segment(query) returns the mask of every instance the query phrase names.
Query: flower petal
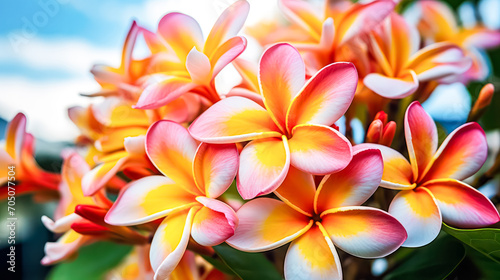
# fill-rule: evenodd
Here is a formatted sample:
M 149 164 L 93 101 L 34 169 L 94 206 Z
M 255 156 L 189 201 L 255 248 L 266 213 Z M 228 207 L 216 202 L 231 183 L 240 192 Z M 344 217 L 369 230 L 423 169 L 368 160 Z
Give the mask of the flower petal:
M 343 170 L 324 177 L 319 186 L 315 198 L 315 210 L 317 214 L 330 209 L 345 206 L 357 206 L 363 204 L 375 192 L 379 185 L 382 177 L 384 167 L 381 152 L 376 149 L 366 149 L 354 153 L 351 162 Z
M 334 244 L 351 255 L 364 258 L 374 258 L 383 257 L 397 250 L 403 243 L 406 239 L 407 235 L 405 229 L 401 223 L 389 214 L 381 210 L 370 207 L 359 206 L 355 207 L 342 207 L 328 211 L 322 214 L 322 224 L 328 233 Z
M 265 105 L 272 118 L 282 131 L 285 131 L 286 114 L 292 100 L 299 92 L 305 82 L 305 67 L 304 62 L 297 49 L 286 43 L 273 45 L 265 51 L 260 61 L 259 76 L 261 91 Z
M 342 279 L 342 269 L 339 257 L 331 240 L 323 227 L 318 223 L 301 236 L 292 242 L 287 252 L 285 259 L 285 265 L 284 272 L 286 280 L 308 280 L 306 279 L 325 280 Z
M 290 132 L 293 127 L 299 124 L 319 124 L 329 126 L 338 120 L 347 110 L 351 103 L 355 93 L 358 81 L 358 75 L 356 69 L 352 63 L 340 62 L 333 63 L 323 68 L 312 77 L 293 100 L 287 113 L 287 128 Z
M 291 158 L 291 164 L 295 167 L 305 172 L 313 174 L 327 174 L 341 170 L 349 163 L 352 158 L 352 146 L 345 136 L 336 130 L 330 127 L 321 125 L 315 125 L 305 124 L 294 127 L 292 131 L 292 137 L 289 141 Z
M 465 124 L 453 131 L 444 141 L 428 166 L 428 170 L 424 177 L 424 181 L 443 178 L 451 178 L 459 180 L 465 179 L 476 173 L 482 166 L 487 159 L 488 149 L 485 133 L 478 123 L 473 122 Z
M 405 228 L 408 234 L 408 238 L 403 245 L 405 247 L 418 247 L 426 245 L 435 239 L 440 232 L 442 220 L 441 213 L 432 194 L 426 188 L 418 187 L 417 189 L 411 190 L 400 191 L 395 197 L 391 203 L 389 209 L 389 213 L 395 217 Z
M 195 196 L 184 190 L 183 188 L 167 177 L 161 176 L 149 176 L 129 183 L 120 193 L 116 201 L 106 215 L 105 220 L 108 223 L 114 225 L 133 225 L 145 223 L 165 216 L 174 211 L 178 211 L 190 207 L 196 203 Z
M 313 205 L 316 188 L 313 176 L 310 174 L 299 170 L 291 166 L 282 185 L 274 192 L 281 200 L 294 209 L 304 214 L 312 217 L 314 212 Z
M 245 0 L 241 0 L 236 2 L 223 11 L 214 25 L 207 38 L 203 51 L 207 56 L 211 58 L 216 49 L 220 46 L 230 38 L 236 36 L 237 34 L 243 26 L 246 19 L 248 15 L 250 7 L 249 3 Z
M 234 235 L 226 241 L 229 245 L 239 250 L 247 252 L 258 252 L 270 250 L 281 246 L 287 243 L 301 235 L 311 227 L 312 221 L 310 222 L 308 217 L 294 210 L 284 203 L 278 200 L 267 198 L 257 198 L 246 203 L 236 212 L 239 220 L 239 224 Z
M 223 44 L 219 47 L 218 47 L 213 55 L 210 59 L 211 64 L 213 68 L 212 77 L 214 77 L 226 66 L 230 63 L 236 58 L 245 50 L 247 43 L 246 38 L 238 36 L 230 39 Z
M 409 105 L 406 111 L 404 122 L 405 136 L 412 168 L 415 180 L 421 176 L 422 176 L 425 169 L 431 160 L 437 149 L 438 143 L 438 139 L 437 128 L 433 120 L 427 112 L 423 108 L 418 101 L 415 101 Z
M 183 94 L 188 92 L 196 86 L 190 78 L 173 76 L 162 78 L 162 80 L 149 84 L 142 92 L 136 105 L 133 106 L 133 108 L 138 109 L 155 109 L 163 106 L 176 99 Z
M 181 61 L 185 60 L 188 54 L 193 47 L 201 49 L 203 42 L 203 36 L 201 28 L 196 20 L 189 16 L 181 13 L 174 12 L 166 15 L 161 19 L 158 25 L 158 33 L 174 51 Z
M 465 56 L 463 50 L 457 45 L 447 42 L 442 42 L 438 43 L 435 43 L 421 49 L 411 57 L 405 68 L 414 70 L 420 82 L 439 79 L 442 78 L 457 74 L 461 74 L 468 70 L 472 63 L 471 59 Z
M 47 242 L 44 247 L 45 255 L 41 261 L 41 265 L 51 265 L 61 261 L 69 258 L 77 252 L 79 248 L 89 241 L 90 237 L 88 236 L 83 236 L 73 230 L 69 230 L 56 241 L 58 242 Z
M 230 97 L 220 101 L 213 105 L 192 123 L 189 129 L 192 136 L 200 141 L 210 143 L 232 143 L 246 141 L 254 139 L 273 137 L 279 137 L 281 136 L 266 110 L 256 103 L 246 98 L 240 97 Z
M 488 226 L 497 223 L 500 219 L 499 213 L 491 201 L 476 189 L 462 182 L 452 179 L 436 180 L 427 182 L 423 185 L 433 194 L 441 212 L 444 222 L 453 226 L 463 228 L 478 228 Z
M 321 34 L 323 22 L 322 22 L 320 14 L 315 11 L 317 11 L 314 6 L 310 3 L 306 1 L 296 0 L 280 0 L 279 5 L 281 9 L 288 18 L 299 25 L 304 29 L 308 31 L 309 34 L 319 40 Z
M 82 179 L 82 191 L 85 196 L 89 196 L 93 195 L 103 187 L 111 178 L 115 176 L 118 172 L 125 164 L 128 160 L 128 155 L 119 159 L 101 163 L 85 174 Z
M 232 183 L 238 170 L 239 158 L 238 151 L 235 144 L 225 144 L 219 145 L 203 143 L 199 146 L 194 159 L 193 168 L 194 178 L 197 185 L 204 192 L 207 197 L 216 198 L 223 194 Z
M 167 279 L 170 274 L 175 268 L 180 261 L 186 249 L 190 236 L 190 231 L 194 216 L 200 207 L 194 207 L 188 210 L 166 217 L 156 231 L 152 241 L 150 252 L 150 257 L 151 265 L 155 273 L 154 279 L 157 280 Z
M 165 120 L 160 120 L 152 125 L 149 129 L 146 136 L 146 151 L 151 161 L 159 171 L 183 187 L 188 191 L 194 194 L 202 194 L 194 182 L 192 166 L 197 147 L 196 141 L 192 138 L 187 129 L 177 123 Z
M 204 205 L 196 214 L 194 218 L 191 234 L 194 240 L 202 246 L 215 246 L 225 241 L 233 235 L 238 224 L 238 219 L 233 209 L 226 204 L 218 200 L 200 196 L 196 199 Z
M 361 144 L 354 146 L 355 150 L 367 149 L 371 148 L 375 148 L 381 151 L 383 159 L 384 165 L 384 169 L 382 179 L 380 185 L 385 188 L 402 190 L 403 189 L 413 189 L 415 186 L 412 184 L 413 180 L 412 168 L 410 164 L 403 155 L 402 155 L 397 151 L 391 148 L 378 144 Z
M 414 71 L 410 70 L 406 75 L 402 75 L 397 78 L 388 77 L 377 73 L 370 73 L 363 79 L 363 83 L 366 87 L 383 97 L 393 99 L 398 99 L 406 97 L 410 95 L 416 91 L 419 85 L 418 79 Z
M 284 180 L 288 172 L 290 165 L 290 153 L 287 140 L 284 135 L 282 139 L 274 138 L 255 140 L 246 145 L 241 152 L 239 170 L 237 177 L 237 188 L 243 199 L 250 199 L 262 195 L 270 193 L 277 189 Z
M 382 0 L 380 1 L 373 1 L 369 3 L 354 5 L 342 19 L 336 29 L 337 44 L 340 45 L 348 41 L 354 37 L 366 34 L 380 23 L 394 10 L 395 2 L 390 0 Z
M 24 114 L 18 113 L 9 123 L 6 130 L 5 137 L 5 149 L 10 156 L 15 160 L 21 158 L 21 150 L 23 146 L 24 141 L 24 137 L 26 133 L 26 118 Z
M 186 68 L 190 75 L 192 81 L 197 84 L 202 85 L 208 84 L 211 80 L 212 77 L 211 72 L 211 64 L 209 58 L 203 53 L 199 51 L 194 47 L 193 47 L 187 56 L 186 61 Z

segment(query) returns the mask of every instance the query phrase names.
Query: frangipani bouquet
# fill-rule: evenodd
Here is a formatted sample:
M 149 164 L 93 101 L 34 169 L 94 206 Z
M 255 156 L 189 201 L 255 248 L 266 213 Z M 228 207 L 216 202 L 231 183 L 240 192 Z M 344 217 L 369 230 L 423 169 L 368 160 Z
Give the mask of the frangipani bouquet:
M 103 89 L 87 96 L 96 99 L 90 106 L 68 108 L 69 117 L 81 131 L 73 147 L 62 152 L 64 162 L 59 175 L 40 169 L 34 158 L 34 137 L 26 131 L 26 117 L 20 113 L 8 125 L 4 147 L 0 151 L 1 170 L 16 169 L 16 194 L 32 194 L 36 201 L 59 200 L 53 217 L 42 216 L 42 223 L 59 238 L 46 244 L 42 265 L 52 265 L 69 262 L 92 243 L 107 241 L 125 244 L 130 248 L 117 265 L 110 267 L 104 276 L 113 279 L 361 279 L 443 278 L 474 266 L 478 275 L 488 278 L 500 271 L 499 208 L 477 188 L 493 181 L 500 172 L 499 147 L 488 147 L 486 134 L 478 123 L 492 101 L 495 87 L 484 82 L 492 72 L 483 50 L 500 46 L 500 31 L 478 26 L 460 26 L 452 9 L 442 2 L 378 0 L 371 1 L 325 0 L 321 3 L 298 0 L 279 0 L 279 6 L 286 19 L 244 25 L 253 1 L 238 0 L 224 10 L 208 34 L 203 34 L 196 19 L 181 13 L 169 13 L 160 20 L 157 30 L 147 30 L 134 21 L 125 40 L 120 67 L 97 65 L 90 70 Z M 438 85 L 454 83 L 480 83 L 484 85 L 472 107 L 467 122 L 446 133 L 420 105 L 431 96 Z M 151 54 L 144 59 L 133 57 L 137 40 L 143 40 Z M 262 52 L 257 62 L 241 58 L 248 45 Z M 1 198 L 11 200 L 9 175 L 2 177 Z M 220 80 L 235 84 L 229 91 L 222 91 L 218 85 Z M 238 77 L 223 74 L 226 68 L 234 68 Z M 380 271 L 373 269 L 381 263 L 385 267 Z M 481 269 L 490 266 L 489 275 Z

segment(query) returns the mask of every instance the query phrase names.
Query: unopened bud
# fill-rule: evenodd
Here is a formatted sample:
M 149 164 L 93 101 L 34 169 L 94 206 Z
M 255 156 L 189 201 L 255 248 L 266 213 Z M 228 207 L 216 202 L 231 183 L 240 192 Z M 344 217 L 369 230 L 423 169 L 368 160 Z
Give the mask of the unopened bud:
M 383 122 L 379 119 L 375 119 L 370 125 L 367 131 L 366 138 L 366 142 L 371 143 L 379 143 L 380 140 L 382 136 L 383 124 Z
M 383 130 L 382 136 L 380 140 L 380 144 L 383 145 L 390 147 L 394 138 L 396 131 L 396 124 L 394 121 L 390 121 L 385 126 Z
M 384 111 L 379 111 L 375 116 L 374 120 L 375 119 L 377 119 L 381 120 L 384 126 L 387 124 L 388 116 Z
M 473 121 L 477 121 L 483 115 L 490 104 L 492 100 L 494 92 L 494 88 L 493 84 L 489 83 L 484 86 L 483 87 L 480 92 L 478 98 L 474 104 L 472 108 L 468 117 L 468 122 Z

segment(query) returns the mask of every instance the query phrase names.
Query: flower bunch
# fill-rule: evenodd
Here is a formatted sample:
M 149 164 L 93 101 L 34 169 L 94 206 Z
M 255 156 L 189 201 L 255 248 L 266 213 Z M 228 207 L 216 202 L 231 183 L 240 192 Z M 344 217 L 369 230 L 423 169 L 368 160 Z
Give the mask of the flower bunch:
M 233 279 L 222 268 L 213 265 L 218 259 L 213 247 L 224 243 L 242 252 L 266 252 L 289 244 L 287 251 L 272 251 L 284 260 L 281 265 L 285 279 L 342 279 L 343 271 L 339 254 L 371 259 L 385 257 L 402 247 L 422 247 L 437 238 L 443 223 L 457 228 L 481 228 L 500 222 L 496 206 L 467 179 L 479 172 L 482 184 L 499 172 L 500 156 L 496 160 L 485 181 L 480 170 L 488 157 L 486 134 L 477 122 L 468 122 L 455 129 L 441 142 L 435 121 L 421 106 L 438 85 L 457 82 L 483 81 L 489 74 L 489 66 L 480 52 L 500 45 L 500 32 L 482 26 L 460 27 L 450 7 L 438 1 L 418 1 L 401 13 L 402 6 L 391 0 L 379 0 L 355 3 L 345 0 L 325 2 L 322 7 L 303 0 L 279 0 L 279 6 L 287 21 L 275 20 L 246 27 L 245 33 L 260 45 L 262 51 L 258 62 L 241 58 L 247 46 L 247 39 L 239 35 L 250 9 L 247 0 L 239 0 L 224 10 L 206 37 L 196 19 L 181 13 L 169 13 L 160 20 L 157 30 L 150 31 L 133 22 L 125 41 L 119 68 L 97 64 L 91 71 L 102 90 L 88 95 L 96 100 L 91 106 L 69 108 L 69 117 L 82 132 L 72 148 L 62 153 L 64 161 L 60 175 L 43 171 L 33 159 L 33 136 L 25 132 L 26 118 L 20 113 L 8 125 L 4 150 L 0 150 L 1 166 L 15 164 L 18 169 L 18 192 L 33 193 L 36 198 L 59 198 L 58 207 L 52 219 L 43 215 L 42 221 L 49 230 L 61 235 L 57 241 L 47 243 L 42 264 L 49 265 L 70 259 L 83 246 L 102 240 L 128 244 L 135 248 L 116 269 L 126 279 Z M 488 83 L 471 111 L 471 120 L 479 120 L 490 102 L 495 88 Z M 233 66 L 240 76 L 229 91 L 222 92 L 217 81 L 233 79 L 220 71 Z M 136 59 L 133 54 L 138 40 L 144 40 L 150 53 L 146 58 Z M 357 131 L 350 125 L 356 118 L 367 130 L 363 141 L 354 141 Z M 6 187 L 2 187 L 1 197 L 5 199 Z

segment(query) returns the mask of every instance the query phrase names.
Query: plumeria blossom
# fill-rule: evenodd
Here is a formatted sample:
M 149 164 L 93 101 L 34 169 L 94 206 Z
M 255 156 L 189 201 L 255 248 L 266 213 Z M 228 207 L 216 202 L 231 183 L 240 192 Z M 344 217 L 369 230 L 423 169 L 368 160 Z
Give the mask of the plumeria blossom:
M 191 91 L 200 95 L 213 103 L 219 101 L 220 97 L 215 88 L 214 79 L 222 69 L 243 52 L 246 47 L 246 38 L 236 35 L 243 26 L 249 11 L 249 3 L 245 0 L 239 0 L 229 7 L 221 14 L 205 41 L 199 23 L 190 16 L 180 13 L 169 13 L 160 20 L 158 27 L 157 35 L 161 41 L 166 43 L 166 47 L 174 52 L 166 59 L 159 59 L 158 66 L 166 70 L 150 76 L 145 83 L 145 87 L 137 103 L 134 108 L 147 109 L 158 108 L 177 98 L 183 94 Z M 148 32 L 149 44 L 158 45 L 158 39 Z
M 146 223 L 166 216 L 156 231 L 152 243 L 150 254 L 151 264 L 155 273 L 155 279 L 165 279 L 172 272 L 179 262 L 186 249 L 190 236 L 199 244 L 205 246 L 212 246 L 222 243 L 233 234 L 238 222 L 237 218 L 233 210 L 223 202 L 216 199 L 229 187 L 235 177 L 238 166 L 238 152 L 235 145 L 216 145 L 203 143 L 199 144 L 191 137 L 186 129 L 177 123 L 168 121 L 159 121 L 151 126 L 146 137 L 146 150 L 150 159 L 164 176 L 150 176 L 132 182 L 121 193 L 106 217 L 106 222 L 113 225 L 134 225 Z
M 5 136 L 5 143 L 0 149 L 0 166 L 3 171 L 0 177 L 0 199 L 4 199 L 8 197 L 9 186 L 14 187 L 17 195 L 32 193 L 35 194 L 38 199 L 43 200 L 49 198 L 56 198 L 58 195 L 57 191 L 61 175 L 45 171 L 39 167 L 34 157 L 34 138 L 31 134 L 26 132 L 26 118 L 24 114 L 18 113 L 7 126 Z M 9 176 L 9 171 L 14 174 Z
M 430 42 L 451 42 L 456 44 L 463 48 L 467 56 L 471 58 L 473 63 L 469 70 L 458 77 L 454 77 L 454 80 L 461 80 L 465 83 L 471 80 L 484 80 L 490 73 L 487 59 L 480 51 L 493 48 L 500 46 L 500 31 L 496 30 L 492 30 L 480 24 L 472 27 L 464 27 L 459 25 L 453 11 L 444 3 L 436 1 L 425 0 L 416 2 L 409 10 L 409 13 L 413 13 L 418 15 L 417 25 L 422 35 Z
M 182 123 L 193 119 L 188 104 L 189 96 L 183 96 L 163 107 L 153 110 L 140 110 L 131 108 L 131 104 L 115 97 L 108 97 L 101 103 L 92 105 L 88 108 L 73 107 L 68 110 L 69 116 L 77 126 L 81 129 L 83 142 L 90 146 L 87 157 L 87 162 L 96 166 L 84 176 L 83 183 L 84 195 L 92 195 L 110 181 L 114 179 L 116 174 L 121 171 L 131 174 L 134 179 L 155 174 L 156 170 L 147 157 L 144 148 L 144 137 L 150 125 L 160 119 L 167 119 Z
M 241 152 L 237 183 L 238 191 L 245 200 L 274 191 L 283 181 L 291 165 L 303 171 L 315 174 L 327 174 L 343 169 L 352 158 L 352 148 L 350 142 L 340 133 L 331 127 L 346 111 L 353 98 L 357 83 L 357 71 L 351 63 L 334 63 L 323 68 L 306 82 L 305 66 L 299 52 L 289 44 L 278 44 L 267 49 L 260 60 L 259 77 L 260 90 L 265 108 L 251 100 L 241 97 L 229 97 L 212 106 L 193 122 L 189 129 L 194 138 L 206 143 L 232 143 L 252 140 Z
M 350 61 L 355 63 L 357 67 L 362 68 L 358 63 L 358 59 L 364 59 L 366 55 L 356 42 L 384 19 L 394 8 L 395 2 L 391 0 L 378 0 L 367 3 L 354 3 L 345 0 L 337 1 L 325 0 L 322 8 L 316 7 L 313 3 L 302 0 L 279 0 L 280 7 L 284 14 L 291 22 L 292 26 L 283 27 L 272 33 L 265 31 L 256 30 L 258 39 L 264 36 L 264 41 L 280 42 L 275 39 L 289 42 L 302 52 L 307 59 L 308 71 L 313 73 L 331 63 L 339 61 Z M 264 31 L 266 35 L 258 34 Z M 271 39 L 265 39 L 267 35 Z
M 436 80 L 463 73 L 471 67 L 471 59 L 464 56 L 462 49 L 457 45 L 450 42 L 444 42 L 432 44 L 420 50 L 420 37 L 416 28 L 410 25 L 398 14 L 392 13 L 385 22 L 372 32 L 370 36 L 370 50 L 377 64 L 377 71 L 366 76 L 363 80 L 365 86 L 376 93 L 384 97 L 394 99 L 404 98 L 417 90 L 420 82 Z
M 403 224 L 408 233 L 408 238 L 403 246 L 416 247 L 426 245 L 436 238 L 441 228 L 442 221 L 453 226 L 463 228 L 474 228 L 488 226 L 499 221 L 500 217 L 495 207 L 488 198 L 472 187 L 461 181 L 469 177 L 478 171 L 484 163 L 487 157 L 487 144 L 484 132 L 478 124 L 473 122 L 464 124 L 452 132 L 438 149 L 438 137 L 436 124 L 416 100 L 407 109 L 404 122 L 405 135 L 410 161 L 409 163 L 399 152 L 385 146 L 374 144 L 361 144 L 366 147 L 375 147 L 381 150 L 384 160 L 384 174 L 382 178 L 381 186 L 392 189 L 401 190 L 390 204 L 389 212 Z
M 40 262 L 45 265 L 50 265 L 69 258 L 74 255 L 81 246 L 100 240 L 105 239 L 134 244 L 135 243 L 144 243 L 148 240 L 138 233 L 128 228 L 112 226 L 104 223 L 104 217 L 112 202 L 102 195 L 93 198 L 83 196 L 81 185 L 82 176 L 90 170 L 89 166 L 85 163 L 84 159 L 74 152 L 70 152 L 65 157 L 62 169 L 62 181 L 59 187 L 61 199 L 56 210 L 54 215 L 55 221 L 46 216 L 42 216 L 42 222 L 50 231 L 63 235 L 55 242 L 48 242 L 45 246 L 45 256 Z
M 376 208 L 361 206 L 377 189 L 383 174 L 383 165 L 381 153 L 375 149 L 361 149 L 354 152 L 352 160 L 346 168 L 341 171 L 324 177 L 316 189 L 313 176 L 291 167 L 283 184 L 274 192 L 282 201 L 269 198 L 258 198 L 244 204 L 237 212 L 239 224 L 233 237 L 228 239 L 227 243 L 237 249 L 249 252 L 258 252 L 270 250 L 291 242 L 285 258 L 285 276 L 286 280 L 299 279 L 342 279 L 342 270 L 335 246 L 355 256 L 367 258 L 375 258 L 385 256 L 399 248 L 406 238 L 405 228 L 395 219 L 387 213 Z

